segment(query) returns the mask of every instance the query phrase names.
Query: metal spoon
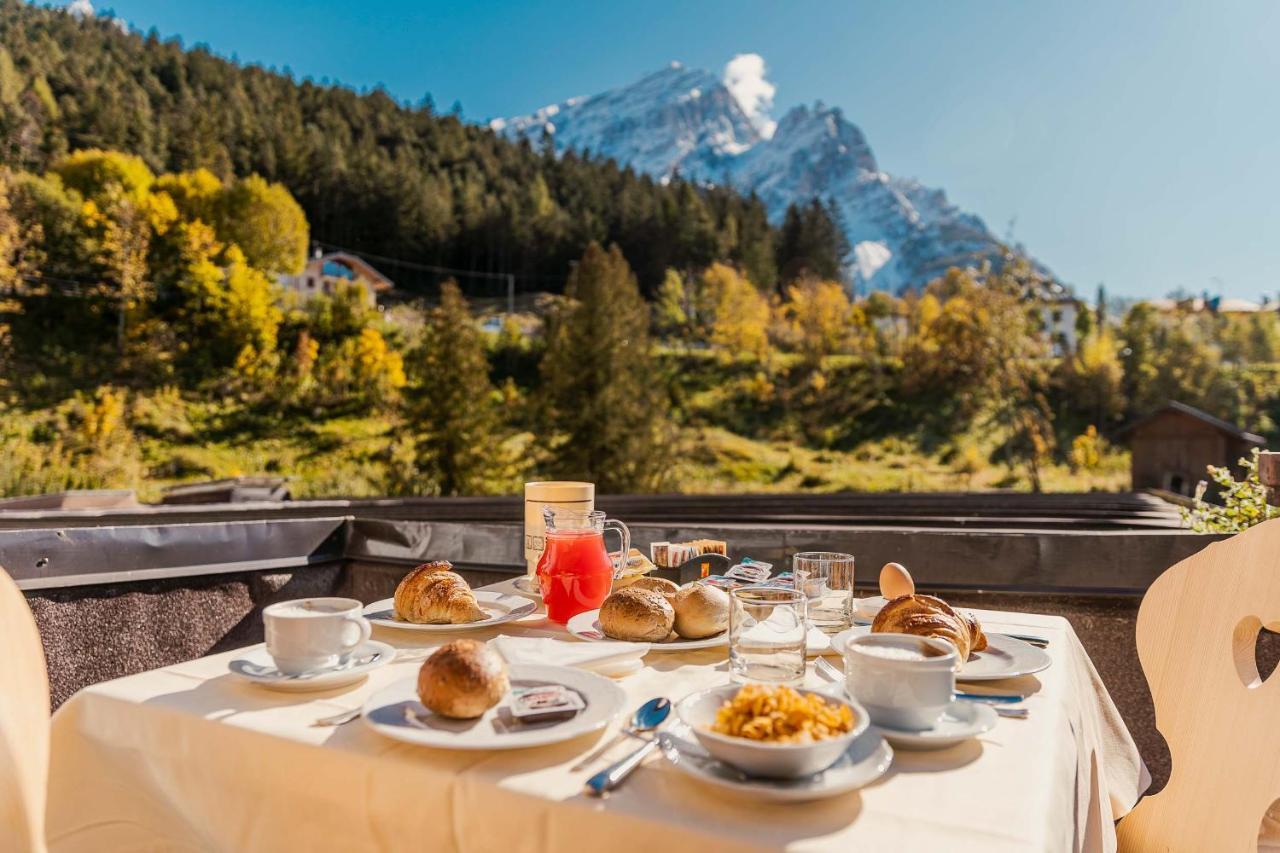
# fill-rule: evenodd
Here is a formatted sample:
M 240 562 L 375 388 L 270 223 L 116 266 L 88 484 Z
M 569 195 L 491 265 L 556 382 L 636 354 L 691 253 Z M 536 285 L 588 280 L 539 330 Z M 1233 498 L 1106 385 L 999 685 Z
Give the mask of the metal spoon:
M 666 705 L 669 713 L 670 701 L 664 697 L 660 697 L 649 700 L 637 709 L 633 714 L 629 725 L 620 730 L 616 735 L 584 757 L 571 767 L 571 771 L 576 772 L 584 769 L 597 760 L 616 745 L 623 737 L 629 736 L 638 737 L 640 732 L 650 730 L 642 726 L 643 722 L 657 713 L 659 706 Z
M 596 796 L 603 796 L 621 784 L 625 779 L 657 745 L 657 739 L 649 739 L 640 747 L 622 759 L 607 767 L 587 780 L 586 789 L 589 794 Z M 671 701 L 664 697 L 660 697 L 648 701 L 634 712 L 631 723 L 624 732 L 631 735 L 652 731 L 664 723 L 671 711 Z

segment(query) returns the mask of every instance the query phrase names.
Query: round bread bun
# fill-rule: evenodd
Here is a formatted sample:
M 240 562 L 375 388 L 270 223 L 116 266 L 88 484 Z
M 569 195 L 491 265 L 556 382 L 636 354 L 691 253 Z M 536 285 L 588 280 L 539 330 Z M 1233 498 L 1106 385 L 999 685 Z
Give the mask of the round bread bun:
M 666 596 L 676 595 L 680 588 L 676 583 L 668 579 L 655 577 L 642 577 L 627 585 L 631 588 L 645 589 L 656 591 Z
M 672 630 L 675 614 L 672 606 L 660 592 L 630 586 L 611 594 L 602 604 L 599 613 L 599 622 L 604 633 L 611 638 L 628 641 L 655 642 L 664 640 Z
M 439 648 L 423 664 L 418 674 L 417 691 L 422 704 L 431 711 L 445 717 L 460 719 L 472 719 L 482 715 L 501 700 L 510 688 L 506 664 L 502 657 L 484 643 L 467 638 L 451 642 Z
M 675 613 L 674 628 L 681 637 L 687 639 L 701 639 L 713 636 L 728 629 L 730 597 L 722 590 L 703 583 L 694 583 L 680 589 L 673 601 Z

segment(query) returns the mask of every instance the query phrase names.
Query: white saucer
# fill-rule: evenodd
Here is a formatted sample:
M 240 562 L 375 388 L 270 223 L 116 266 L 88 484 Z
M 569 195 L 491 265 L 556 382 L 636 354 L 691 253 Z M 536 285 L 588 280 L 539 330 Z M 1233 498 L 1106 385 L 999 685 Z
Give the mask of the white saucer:
M 585 702 L 585 708 L 571 719 L 537 724 L 520 724 L 512 720 L 509 708 L 509 694 L 478 718 L 470 720 L 448 719 L 432 713 L 418 699 L 416 677 L 402 679 L 377 692 L 366 701 L 363 707 L 364 722 L 380 734 L 394 739 L 428 747 L 461 750 L 490 750 L 534 747 L 563 741 L 601 729 L 625 709 L 626 693 L 609 679 L 582 669 L 534 664 L 514 664 L 509 666 L 509 679 L 513 687 L 559 684 L 576 691 Z
M 406 630 L 429 632 L 453 632 L 466 631 L 489 627 L 521 618 L 535 611 L 538 605 L 524 597 L 477 589 L 474 593 L 479 608 L 486 613 L 488 618 L 474 622 L 451 624 L 420 624 L 399 620 L 395 612 L 393 598 L 384 599 L 367 605 L 362 613 L 372 624 Z
M 527 574 L 516 577 L 512 584 L 518 594 L 529 597 L 537 601 L 542 601 L 542 596 L 540 586 L 536 578 Z
M 614 640 L 605 635 L 599 621 L 599 609 L 581 613 L 571 618 L 566 625 L 567 630 L 577 638 L 593 642 L 614 642 Z M 694 640 L 650 641 L 650 652 L 667 651 L 679 651 L 701 649 L 727 645 L 728 641 L 728 631 L 727 630 L 708 638 Z
M 1004 634 L 987 632 L 988 647 L 980 652 L 974 652 L 968 661 L 964 662 L 956 675 L 957 681 L 981 681 L 1005 679 L 1035 673 L 1048 668 L 1053 660 L 1044 650 Z M 852 637 L 870 633 L 870 626 L 856 626 L 832 637 L 831 650 L 843 656 L 847 641 Z
M 298 692 L 330 689 L 359 681 L 369 673 L 392 662 L 395 656 L 395 648 L 383 642 L 368 640 L 356 647 L 346 663 L 333 668 L 305 673 L 297 676 L 287 675 L 279 671 L 265 647 L 259 647 L 229 662 L 228 667 L 233 675 L 243 680 L 275 690 Z
M 877 732 L 871 730 L 854 740 L 847 751 L 829 768 L 811 776 L 794 779 L 772 779 L 748 776 L 738 769 L 712 758 L 693 738 L 687 727 L 676 726 L 659 736 L 664 755 L 678 770 L 695 779 L 718 788 L 730 790 L 754 799 L 783 802 L 809 801 L 838 796 L 869 784 L 887 771 L 893 761 L 893 750 Z
M 991 730 L 997 724 L 998 716 L 992 706 L 979 702 L 955 700 L 943 713 L 939 720 L 932 728 L 920 731 L 908 731 L 872 725 L 882 736 L 901 749 L 912 750 L 944 749 Z

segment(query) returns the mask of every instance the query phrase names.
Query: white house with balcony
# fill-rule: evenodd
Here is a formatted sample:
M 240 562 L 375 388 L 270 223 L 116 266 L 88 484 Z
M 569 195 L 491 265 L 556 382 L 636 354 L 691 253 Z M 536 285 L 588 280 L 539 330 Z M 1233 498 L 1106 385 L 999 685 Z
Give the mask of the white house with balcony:
M 355 255 L 344 252 L 322 253 L 318 251 L 308 261 L 303 271 L 296 275 L 282 275 L 278 282 L 286 292 L 296 294 L 298 299 L 304 303 L 320 295 L 332 295 L 341 285 L 353 283 L 361 287 L 370 305 L 376 304 L 377 296 L 394 288 L 393 282 L 364 260 Z

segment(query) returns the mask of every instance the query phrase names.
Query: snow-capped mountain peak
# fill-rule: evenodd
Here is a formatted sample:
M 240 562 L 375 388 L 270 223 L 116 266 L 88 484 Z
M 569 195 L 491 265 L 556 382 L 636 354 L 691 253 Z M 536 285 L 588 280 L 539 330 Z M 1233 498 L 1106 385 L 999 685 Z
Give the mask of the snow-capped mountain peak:
M 666 181 L 674 175 L 710 183 L 725 183 L 760 196 L 774 221 L 780 221 L 791 204 L 805 204 L 816 198 L 835 204 L 852 248 L 849 273 L 855 286 L 896 291 L 925 283 L 951 266 L 998 259 L 1005 250 L 977 216 L 957 209 L 941 191 L 881 171 L 865 135 L 836 108 L 819 103 L 791 108 L 776 124 L 769 113 L 775 88 L 764 76 L 764 61 L 756 54 L 741 54 L 729 62 L 722 77 L 674 62 L 630 85 L 545 107 L 527 116 L 490 122 L 493 129 L 505 135 L 537 142 L 549 135 L 558 151 L 573 149 L 611 158 Z

